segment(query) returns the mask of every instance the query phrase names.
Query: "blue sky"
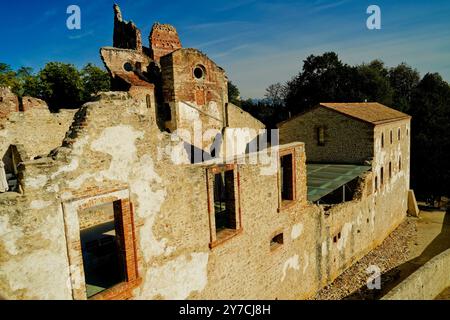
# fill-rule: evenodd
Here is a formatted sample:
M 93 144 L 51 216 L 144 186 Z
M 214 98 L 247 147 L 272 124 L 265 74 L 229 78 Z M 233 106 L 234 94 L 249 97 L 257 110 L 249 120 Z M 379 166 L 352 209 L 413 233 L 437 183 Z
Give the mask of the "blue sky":
M 450 81 L 450 0 L 413 1 L 409 0 L 309 0 L 258 1 L 252 0 L 216 0 L 186 1 L 118 0 L 124 19 L 134 21 L 142 32 L 144 44 L 148 46 L 148 34 L 154 21 L 173 24 L 178 30 L 183 46 L 198 48 L 207 54 L 227 71 L 229 77 L 239 88 L 243 97 L 262 97 L 267 86 L 278 81 L 283 82 L 289 79 L 299 71 L 305 58 L 311 54 L 321 54 L 327 51 L 335 51 L 345 63 L 357 64 L 381 57 L 389 67 L 405 61 L 415 67 L 423 74 L 427 72 L 439 72 L 446 80 Z M 8 63 L 13 67 L 30 66 L 38 71 L 47 61 L 60 61 L 73 63 L 80 67 L 89 61 L 102 66 L 99 56 L 99 47 L 112 45 L 113 17 L 112 0 L 70 0 L 12 1 L 0 0 L 0 62 Z M 381 7 L 382 30 L 367 30 L 366 25 L 366 8 L 373 3 Z M 67 30 L 66 25 L 66 7 L 76 3 L 81 9 L 81 30 Z

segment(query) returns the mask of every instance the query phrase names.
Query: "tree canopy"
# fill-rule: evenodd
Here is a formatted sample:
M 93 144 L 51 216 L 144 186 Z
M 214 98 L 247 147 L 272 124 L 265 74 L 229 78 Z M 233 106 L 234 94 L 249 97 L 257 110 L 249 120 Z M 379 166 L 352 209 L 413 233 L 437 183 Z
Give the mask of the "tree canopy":
M 278 83 L 268 86 L 264 99 L 250 99 L 242 101 L 242 108 L 263 122 L 270 128 L 275 128 L 277 123 L 314 106 L 321 102 L 378 102 L 412 115 L 411 144 L 411 184 L 420 199 L 438 199 L 442 196 L 450 196 L 450 171 L 448 167 L 450 144 L 450 86 L 438 73 L 428 73 L 421 79 L 418 71 L 405 63 L 389 68 L 380 59 L 354 66 L 343 63 L 335 52 L 327 52 L 318 56 L 310 55 L 303 62 L 302 68 L 294 77 L 283 84 Z
M 38 73 L 34 73 L 32 69 L 28 67 L 22 67 L 15 71 L 11 69 L 9 65 L 0 62 L 0 86 L 6 86 L 11 87 L 12 91 L 20 97 L 25 96 L 33 96 L 45 100 L 49 106 L 50 111 L 56 111 L 62 108 L 78 108 L 84 103 L 91 100 L 92 95 L 100 91 L 105 91 L 110 90 L 110 78 L 107 72 L 89 62 L 83 69 L 79 70 L 73 65 L 59 62 L 48 62 Z

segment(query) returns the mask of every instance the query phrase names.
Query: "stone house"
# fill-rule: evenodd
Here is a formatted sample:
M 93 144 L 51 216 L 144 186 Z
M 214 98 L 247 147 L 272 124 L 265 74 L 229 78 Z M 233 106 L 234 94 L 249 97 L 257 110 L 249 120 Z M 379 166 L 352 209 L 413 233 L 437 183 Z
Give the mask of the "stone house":
M 405 218 L 409 179 L 409 118 L 360 128 L 366 135 L 363 153 L 354 158 L 348 144 L 348 158 L 323 159 L 318 151 L 316 161 L 358 166 L 358 174 L 347 170 L 339 178 L 355 180 L 357 192 L 343 202 L 324 205 L 310 200 L 309 175 L 306 162 L 310 142 L 308 131 L 297 123 L 302 117 L 294 118 L 281 125 L 279 138 L 283 144 L 267 143 L 263 124 L 228 102 L 226 72 L 198 50 L 183 48 L 174 27 L 155 23 L 149 37 L 149 47 L 143 47 L 140 30 L 131 22 L 124 22 L 119 8 L 115 6 L 113 47 L 102 48 L 100 54 L 113 80 L 114 91 L 99 94 L 97 100 L 84 105 L 75 113 L 50 114 L 43 110 L 13 111 L 2 123 L 0 130 L 0 150 L 11 150 L 18 188 L 0 194 L 0 296 L 9 299 L 299 299 L 310 297 L 377 245 Z M 391 177 L 377 175 L 402 152 L 401 169 L 391 165 Z M 390 134 L 401 126 L 401 140 L 390 143 Z M 325 131 L 325 148 L 328 139 L 339 132 Z M 36 130 L 47 131 L 47 137 L 39 135 L 33 140 Z M 298 129 L 307 132 L 301 139 L 295 135 Z M 372 161 L 367 171 L 366 160 Z M 373 185 L 380 178 L 379 188 Z M 30 111 L 40 115 L 32 118 Z M 353 118 L 351 124 L 362 122 Z M 368 138 L 373 128 L 373 139 Z

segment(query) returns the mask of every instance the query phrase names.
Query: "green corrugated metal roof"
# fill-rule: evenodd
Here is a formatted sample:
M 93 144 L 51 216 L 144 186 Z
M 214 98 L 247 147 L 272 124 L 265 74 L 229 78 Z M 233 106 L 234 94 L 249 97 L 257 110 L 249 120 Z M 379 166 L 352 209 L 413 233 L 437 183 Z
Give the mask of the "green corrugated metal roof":
M 308 200 L 314 202 L 349 182 L 372 168 L 369 166 L 352 165 L 330 164 L 307 164 L 307 176 Z

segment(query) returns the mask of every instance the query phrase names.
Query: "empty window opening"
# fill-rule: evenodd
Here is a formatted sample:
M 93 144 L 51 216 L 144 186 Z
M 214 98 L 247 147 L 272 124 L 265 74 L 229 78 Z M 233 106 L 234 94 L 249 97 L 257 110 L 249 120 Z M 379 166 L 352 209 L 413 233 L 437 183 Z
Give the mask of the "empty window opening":
M 398 141 L 402 140 L 401 139 L 401 130 L 399 127 L 398 132 Z
M 121 201 L 116 201 L 81 210 L 78 214 L 80 223 L 80 236 L 86 287 L 86 292 L 88 298 L 126 280 L 126 270 L 123 239 L 123 224 L 121 220 Z
M 379 190 L 378 189 L 378 176 L 376 176 L 375 179 L 375 191 Z
M 381 136 L 381 147 L 384 148 L 384 133 L 382 133 Z
M 136 71 L 141 72 L 142 70 L 142 66 L 141 62 L 136 62 L 135 66 L 136 70 Z
M 234 177 L 234 170 L 229 170 L 215 174 L 214 179 L 214 213 L 215 221 L 216 233 L 219 233 L 224 230 L 229 229 L 237 229 L 236 216 L 235 194 Z
M 398 163 L 399 171 L 403 170 L 402 169 L 402 165 L 401 156 L 399 156 L 399 165 Z
M 147 108 L 151 108 L 151 99 L 150 95 L 147 94 L 146 97 L 146 102 Z
M 389 179 L 393 178 L 392 177 L 392 164 L 393 163 L 389 162 Z
M 381 167 L 380 174 L 381 185 L 385 184 L 384 183 L 384 169 L 385 168 Z
M 284 242 L 284 238 L 283 233 L 279 233 L 281 234 L 278 234 L 272 238 L 270 243 L 271 249 L 273 249 L 283 244 Z
M 130 62 L 126 62 L 123 66 L 123 67 L 125 71 L 129 72 L 133 71 L 133 66 Z
M 337 243 L 337 239 L 338 241 L 337 236 L 336 234 L 333 238 L 333 242 L 336 243 Z
M 203 79 L 204 77 L 204 73 L 205 73 L 203 68 L 200 66 L 198 66 L 194 68 L 194 77 L 197 79 Z
M 292 154 L 287 154 L 289 155 L 282 156 L 280 160 L 280 164 L 281 168 L 280 169 L 281 191 L 281 197 L 282 201 L 289 201 L 294 200 L 293 176 L 293 158 Z
M 390 130 L 390 144 L 394 143 L 393 142 L 393 132 L 394 131 Z
M 339 232 L 338 235 L 338 239 L 341 239 L 341 232 Z
M 325 128 L 323 127 L 318 127 L 317 130 L 317 137 L 318 145 L 320 146 L 324 146 L 325 144 Z

